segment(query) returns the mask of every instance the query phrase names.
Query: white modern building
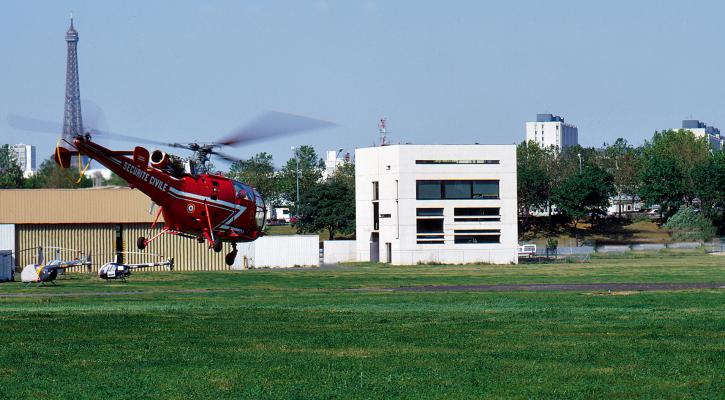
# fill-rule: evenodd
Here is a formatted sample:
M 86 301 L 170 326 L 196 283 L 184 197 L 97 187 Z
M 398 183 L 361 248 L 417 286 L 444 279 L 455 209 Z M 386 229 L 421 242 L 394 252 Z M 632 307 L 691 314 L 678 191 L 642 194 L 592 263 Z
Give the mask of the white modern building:
M 578 143 L 578 128 L 574 125 L 565 122 L 564 118 L 551 114 L 537 114 L 536 122 L 526 122 L 526 141 L 534 141 L 542 147 L 547 147 L 554 146 L 561 150 L 567 147 L 577 145 Z
M 35 171 L 37 169 L 36 164 L 36 146 L 28 145 L 20 143 L 12 146 L 15 153 L 18 164 L 23 172 L 23 173 L 26 178 L 32 175 Z
M 341 148 L 336 151 L 334 150 L 330 150 L 326 152 L 325 164 L 325 168 L 322 172 L 322 179 L 326 180 L 333 176 L 333 175 L 339 166 L 346 162 L 350 162 L 350 155 L 351 154 L 347 153 L 343 156 L 341 156 L 343 149 Z
M 722 140 L 719 129 L 708 125 L 698 120 L 683 120 L 681 129 L 690 131 L 697 137 L 703 138 L 704 137 L 708 139 L 708 141 L 714 150 L 721 150 Z
M 421 263 L 516 263 L 518 242 L 517 207 L 516 145 L 391 145 L 357 149 L 355 153 L 356 167 L 356 261 L 378 261 L 401 265 Z

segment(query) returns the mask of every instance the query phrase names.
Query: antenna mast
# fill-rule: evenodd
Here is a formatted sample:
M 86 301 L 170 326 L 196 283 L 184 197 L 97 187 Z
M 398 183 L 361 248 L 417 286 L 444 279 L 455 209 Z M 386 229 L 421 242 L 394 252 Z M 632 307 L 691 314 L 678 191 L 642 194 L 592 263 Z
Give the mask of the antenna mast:
M 389 144 L 387 140 L 387 132 L 386 121 L 387 121 L 386 117 L 382 117 L 379 121 L 378 125 L 379 129 L 380 137 L 380 146 L 385 146 Z

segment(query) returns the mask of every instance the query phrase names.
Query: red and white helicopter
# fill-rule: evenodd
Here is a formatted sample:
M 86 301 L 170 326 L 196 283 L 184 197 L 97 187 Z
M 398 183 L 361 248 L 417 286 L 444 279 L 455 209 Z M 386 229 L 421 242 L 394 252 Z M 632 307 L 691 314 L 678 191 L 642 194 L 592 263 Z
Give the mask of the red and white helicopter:
M 253 241 L 261 236 L 265 221 L 266 207 L 264 198 L 252 186 L 209 171 L 209 162 L 212 155 L 231 161 L 239 159 L 217 151 L 221 146 L 233 146 L 290 134 L 333 126 L 333 123 L 296 115 L 278 112 L 267 112 L 247 126 L 232 133 L 221 140 L 209 144 L 191 143 L 168 143 L 99 131 L 93 131 L 62 139 L 63 146 L 57 146 L 54 156 L 56 163 L 63 168 L 70 168 L 72 157 L 86 156 L 102 164 L 127 182 L 129 186 L 145 193 L 159 208 L 154 225 L 162 215 L 165 222 L 162 231 L 150 238 L 138 237 L 137 246 L 141 251 L 161 235 L 172 234 L 207 242 L 214 251 L 220 252 L 224 242 L 231 243 L 234 249 L 225 256 L 226 265 L 231 265 L 236 257 L 236 243 Z M 168 147 L 188 149 L 194 153 L 194 157 L 187 161 L 160 150 L 150 151 L 138 145 L 132 151 L 120 151 L 109 149 L 94 141 L 96 135 L 116 140 L 127 140 Z M 19 116 L 9 116 L 9 122 L 14 128 L 37 131 L 47 131 L 48 122 Z

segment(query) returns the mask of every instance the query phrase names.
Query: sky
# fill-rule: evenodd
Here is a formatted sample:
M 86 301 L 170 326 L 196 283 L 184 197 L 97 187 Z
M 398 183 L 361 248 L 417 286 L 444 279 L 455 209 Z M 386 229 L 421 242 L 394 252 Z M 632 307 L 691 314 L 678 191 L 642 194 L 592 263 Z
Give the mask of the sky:
M 171 141 L 214 141 L 267 110 L 285 111 L 336 122 L 337 127 L 231 149 L 227 152 L 242 158 L 267 150 L 279 165 L 292 156 L 291 145 L 312 144 L 319 152 L 372 146 L 378 138 L 378 118 L 387 117 L 391 143 L 518 143 L 525 138 L 525 122 L 534 120 L 536 113 L 555 113 L 578 126 L 580 145 L 597 147 L 621 137 L 639 145 L 656 130 L 679 127 L 682 119 L 698 119 L 725 129 L 725 75 L 721 25 L 725 16 L 725 2 L 717 1 L 378 1 L 374 0 L 248 1 L 3 1 L 0 10 L 0 142 L 36 144 L 39 159 L 51 155 L 57 136 L 16 130 L 8 125 L 7 116 L 12 114 L 63 122 L 66 45 L 64 38 L 72 10 L 80 39 L 78 50 L 81 97 L 88 106 L 84 113 L 85 124 L 122 134 Z M 118 150 L 135 144 L 99 141 Z

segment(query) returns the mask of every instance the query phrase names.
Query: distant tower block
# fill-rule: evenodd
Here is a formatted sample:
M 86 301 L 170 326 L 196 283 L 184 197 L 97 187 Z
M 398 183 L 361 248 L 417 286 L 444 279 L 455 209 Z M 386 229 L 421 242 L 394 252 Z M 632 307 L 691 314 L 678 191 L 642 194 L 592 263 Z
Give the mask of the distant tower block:
M 72 13 L 71 14 L 70 25 L 65 37 L 67 44 L 67 56 L 66 79 L 65 100 L 64 119 L 62 137 L 70 142 L 72 137 L 83 133 L 83 125 L 82 121 L 78 70 L 77 53 L 77 44 L 79 40 L 78 32 L 74 29 Z

